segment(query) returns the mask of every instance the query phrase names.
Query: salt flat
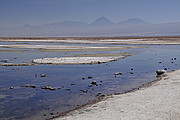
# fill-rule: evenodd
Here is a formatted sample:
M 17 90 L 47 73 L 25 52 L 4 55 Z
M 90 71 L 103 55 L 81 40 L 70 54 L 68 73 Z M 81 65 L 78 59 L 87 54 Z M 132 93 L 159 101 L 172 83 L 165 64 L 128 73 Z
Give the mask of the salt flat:
M 0 38 L 0 42 L 37 42 L 54 43 L 70 43 L 87 44 L 132 44 L 139 45 L 137 44 L 148 45 L 157 45 L 161 44 L 168 45 L 175 45 L 180 44 L 179 37 L 146 37 L 124 38 L 118 38 L 114 37 L 106 38 L 98 38 L 94 37 L 86 38 L 60 38 L 56 37 L 58 38 L 38 38 L 40 39 L 33 38 L 17 39 L 19 38 L 14 39 L 10 38 L 11 39 L 5 38 Z
M 70 113 L 66 116 L 61 118 L 57 118 L 54 120 L 179 120 L 180 116 L 180 92 L 179 94 L 180 88 L 180 70 L 177 70 L 177 71 L 169 73 L 159 81 L 153 84 L 149 87 L 145 87 L 141 88 L 140 89 L 133 92 L 128 93 L 119 95 L 114 95 L 110 97 L 105 100 L 77 111 Z
M 68 57 L 52 58 L 47 58 L 33 59 L 32 61 L 33 63 L 46 64 L 92 64 L 103 63 L 112 61 L 120 59 L 126 57 L 124 56 L 109 56 L 105 57 Z

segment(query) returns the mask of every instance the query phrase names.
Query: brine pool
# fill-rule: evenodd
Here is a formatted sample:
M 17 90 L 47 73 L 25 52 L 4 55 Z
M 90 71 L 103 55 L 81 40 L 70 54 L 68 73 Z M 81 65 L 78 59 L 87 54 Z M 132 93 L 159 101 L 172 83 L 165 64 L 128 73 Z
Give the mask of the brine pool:
M 96 100 L 101 96 L 111 95 L 112 94 L 123 93 L 127 91 L 131 90 L 156 79 L 156 75 L 155 71 L 158 69 L 167 69 L 167 71 L 175 70 L 180 68 L 180 45 L 150 45 L 146 48 L 138 49 L 139 52 L 133 54 L 133 55 L 126 58 L 111 62 L 101 64 L 85 65 L 48 65 L 26 66 L 0 66 L 0 118 L 3 120 L 17 120 L 21 119 L 25 120 L 36 119 L 40 120 L 49 119 L 56 117 L 63 113 L 77 108 L 85 104 L 89 104 Z M 41 88 L 45 86 L 50 86 L 54 89 L 51 90 L 43 89 Z M 1 52 L 1 59 L 4 56 L 8 56 L 9 53 Z M 117 72 L 123 73 L 121 75 L 113 75 Z M 94 81 L 96 81 L 96 84 L 90 84 Z M 130 50 L 130 52 L 137 51 L 137 50 Z M 42 74 L 47 75 L 42 78 Z M 14 54 L 12 53 L 12 59 Z M 51 56 L 55 56 L 55 52 L 54 54 Z

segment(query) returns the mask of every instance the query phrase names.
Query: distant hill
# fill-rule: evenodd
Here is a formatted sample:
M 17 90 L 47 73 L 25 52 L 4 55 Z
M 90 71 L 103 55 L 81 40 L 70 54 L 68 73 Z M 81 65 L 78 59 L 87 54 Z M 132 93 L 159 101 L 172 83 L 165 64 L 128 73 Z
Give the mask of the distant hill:
M 144 25 L 151 24 L 147 22 L 143 20 L 142 20 L 139 18 L 130 18 L 132 19 L 128 19 L 124 21 L 119 22 L 120 25 Z
M 122 21 L 115 23 L 104 17 L 99 17 L 99 18 L 88 24 L 84 22 L 76 21 L 63 21 L 58 23 L 46 24 L 39 25 L 37 26 L 25 25 L 17 27 L 7 27 L 9 28 L 0 27 L 0 37 L 26 37 L 51 36 L 58 37 L 56 36 L 69 37 L 75 37 L 104 36 L 167 36 L 180 35 L 180 22 L 168 23 L 156 24 L 152 24 L 145 21 L 139 18 L 133 18 Z
M 114 23 L 108 19 L 104 17 L 101 17 L 97 19 L 88 25 L 93 26 L 105 26 L 114 25 L 116 23 Z

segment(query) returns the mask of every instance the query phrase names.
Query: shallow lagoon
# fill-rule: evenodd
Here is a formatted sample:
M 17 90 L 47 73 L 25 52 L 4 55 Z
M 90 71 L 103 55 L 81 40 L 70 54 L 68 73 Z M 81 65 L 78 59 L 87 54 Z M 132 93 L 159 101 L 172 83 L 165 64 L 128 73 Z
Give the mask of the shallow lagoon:
M 179 69 L 180 65 L 180 53 L 179 55 L 180 45 L 158 45 L 156 46 L 148 46 L 148 48 L 138 49 L 138 50 L 143 52 L 134 53 L 134 55 L 127 58 L 112 62 L 100 64 L 90 65 L 49 65 L 27 66 L 13 66 L 9 67 L 1 66 L 0 69 L 0 112 L 0 117 L 3 119 L 31 119 L 35 118 L 45 120 L 43 119 L 48 119 L 58 115 L 63 112 L 74 109 L 84 104 L 90 103 L 97 99 L 100 96 L 126 92 L 127 91 L 140 86 L 156 79 L 156 75 L 155 71 L 158 69 L 162 69 L 166 68 L 170 71 L 177 69 Z M 41 87 L 48 85 L 58 89 L 52 91 L 48 90 L 41 89 Z M 113 53 L 120 52 L 132 52 L 137 50 L 125 50 L 121 51 L 112 51 Z M 34 85 L 37 87 L 35 88 L 23 87 L 27 84 Z M 91 82 L 95 80 L 97 81 L 97 85 L 92 85 Z M 113 75 L 117 72 L 121 72 L 124 75 Z M 43 73 L 46 74 L 46 77 L 39 76 Z M 49 53 L 53 56 L 58 54 L 55 53 Z M 80 52 L 76 52 L 75 54 L 80 54 Z M 62 52 L 59 56 L 64 55 Z M 101 50 L 100 53 L 104 53 Z M 9 55 L 6 53 L 7 57 Z

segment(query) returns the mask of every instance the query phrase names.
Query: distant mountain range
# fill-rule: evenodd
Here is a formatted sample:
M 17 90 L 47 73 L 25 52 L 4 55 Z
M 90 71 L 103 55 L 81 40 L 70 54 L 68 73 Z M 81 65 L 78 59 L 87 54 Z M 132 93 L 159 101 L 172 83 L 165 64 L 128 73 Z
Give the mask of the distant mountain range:
M 108 19 L 104 17 L 101 17 L 97 19 L 88 25 L 93 26 L 108 26 L 116 24 L 114 23 Z
M 115 23 L 104 17 L 100 17 L 94 21 L 88 24 L 88 23 L 77 21 L 65 21 L 57 23 L 47 24 L 38 25 L 38 26 L 25 25 L 17 27 L 10 27 L 6 28 L 0 27 L 0 37 L 44 37 L 48 36 L 59 37 L 86 37 L 93 36 L 91 37 L 98 36 L 171 36 L 175 36 L 180 35 L 180 22 L 168 23 L 156 24 L 152 24 L 138 18 L 133 18 L 123 21 L 116 23 Z

